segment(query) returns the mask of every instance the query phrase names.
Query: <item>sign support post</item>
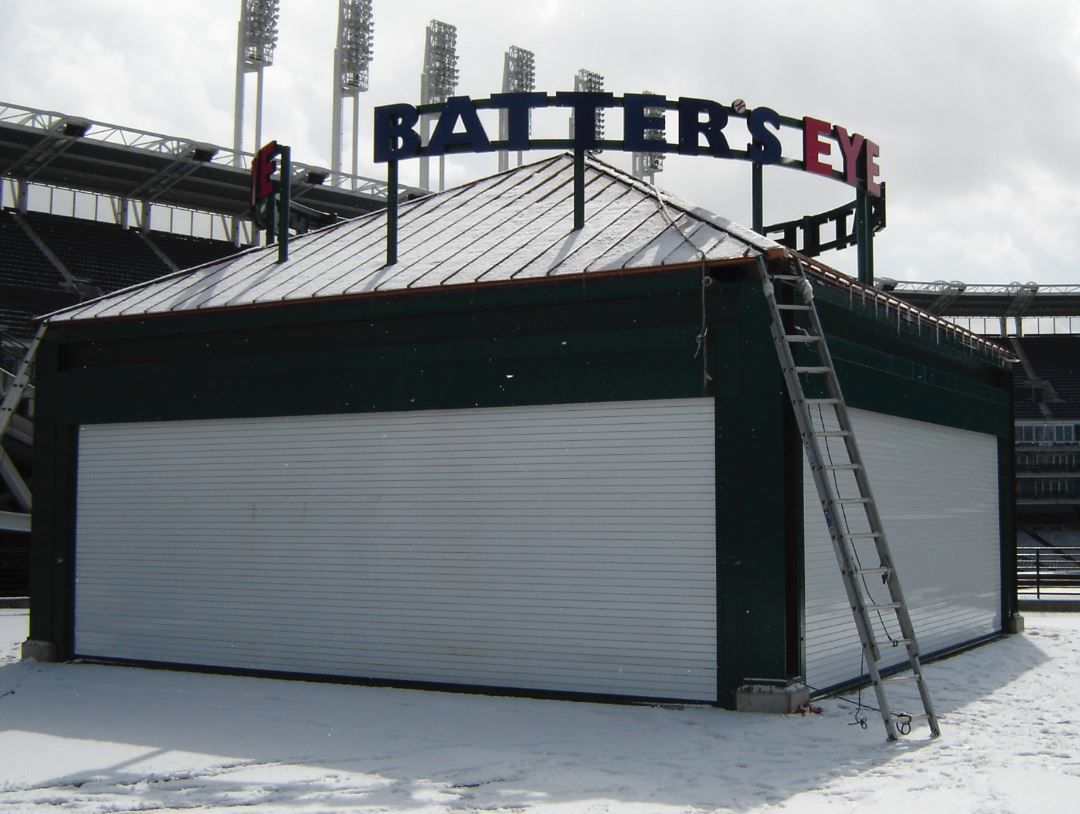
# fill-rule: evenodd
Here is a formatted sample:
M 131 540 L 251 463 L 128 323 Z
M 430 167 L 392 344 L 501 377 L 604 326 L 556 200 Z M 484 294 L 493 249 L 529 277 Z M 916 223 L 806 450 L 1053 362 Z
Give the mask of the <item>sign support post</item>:
M 763 199 L 763 168 L 761 162 L 752 162 L 752 227 L 754 231 L 760 234 L 764 234 Z
M 398 160 L 389 160 L 387 168 L 387 225 L 386 248 L 386 265 L 394 265 L 397 261 L 398 209 L 399 186 L 398 181 Z
M 580 230 L 584 227 L 585 213 L 585 164 L 584 159 L 585 151 L 579 148 L 574 150 L 574 231 Z
M 278 232 L 278 263 L 287 262 L 288 256 L 291 186 L 291 150 L 289 146 L 279 145 L 280 165 L 279 199 Z
M 857 265 L 858 281 L 872 287 L 874 283 L 874 269 L 873 246 L 874 227 L 872 221 L 871 200 L 869 194 L 859 187 L 856 198 L 856 217 Z

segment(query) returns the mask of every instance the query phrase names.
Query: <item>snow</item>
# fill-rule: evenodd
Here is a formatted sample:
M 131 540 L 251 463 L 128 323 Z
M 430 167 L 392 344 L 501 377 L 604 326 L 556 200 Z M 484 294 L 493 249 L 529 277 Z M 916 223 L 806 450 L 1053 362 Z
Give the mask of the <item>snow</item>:
M 692 706 L 675 708 L 559 702 L 212 675 L 87 664 L 43 664 L 17 661 L 17 646 L 27 633 L 26 611 L 0 609 L 0 812 L 234 811 L 257 812 L 486 812 L 664 814 L 675 812 L 917 812 L 923 814 L 1075 811 L 1080 794 L 1080 761 L 1073 751 L 1080 735 L 1080 705 L 1074 684 L 1080 672 L 1080 614 L 1027 614 L 1028 630 L 927 667 L 944 734 L 932 741 L 923 726 L 897 744 L 886 742 L 880 719 L 869 713 L 867 729 L 852 724 L 854 708 L 838 700 L 822 701 L 823 715 L 763 716 Z

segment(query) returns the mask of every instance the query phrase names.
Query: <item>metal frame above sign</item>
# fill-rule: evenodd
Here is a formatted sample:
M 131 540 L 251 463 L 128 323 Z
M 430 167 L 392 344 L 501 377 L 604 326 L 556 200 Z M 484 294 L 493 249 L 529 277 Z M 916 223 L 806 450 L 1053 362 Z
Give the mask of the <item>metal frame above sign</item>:
M 658 94 L 625 94 L 622 98 L 606 92 L 498 93 L 484 100 L 457 95 L 440 104 L 416 105 L 401 103 L 374 108 L 374 161 L 388 164 L 388 225 L 387 264 L 396 263 L 397 183 L 398 161 L 456 153 L 539 150 L 571 150 L 575 156 L 574 229 L 580 229 L 584 222 L 584 152 L 605 150 L 682 154 L 752 162 L 753 229 L 764 234 L 762 168 L 771 164 L 841 181 L 856 188 L 854 241 L 859 249 L 859 279 L 872 282 L 872 241 L 874 232 L 884 224 L 882 190 L 878 160 L 881 151 L 875 142 L 842 126 L 811 117 L 792 118 L 767 107 L 746 108 L 740 101 L 727 106 L 711 100 L 689 97 L 670 99 Z M 544 108 L 565 108 L 572 112 L 573 129 L 570 138 L 533 138 L 530 132 L 530 112 Z M 598 139 L 594 124 L 597 112 L 610 108 L 623 109 L 623 139 Z M 486 110 L 501 111 L 507 120 L 506 138 L 491 139 L 479 114 Z M 784 128 L 801 132 L 802 155 L 784 155 L 780 135 Z M 744 119 L 748 138 L 745 146 L 733 144 L 725 131 L 734 119 Z M 666 115 L 657 115 L 657 110 L 675 111 L 678 127 L 675 141 L 655 137 L 666 130 Z M 438 116 L 431 138 L 425 144 L 417 128 L 423 117 Z M 833 151 L 833 143 L 842 165 L 838 170 L 825 160 Z

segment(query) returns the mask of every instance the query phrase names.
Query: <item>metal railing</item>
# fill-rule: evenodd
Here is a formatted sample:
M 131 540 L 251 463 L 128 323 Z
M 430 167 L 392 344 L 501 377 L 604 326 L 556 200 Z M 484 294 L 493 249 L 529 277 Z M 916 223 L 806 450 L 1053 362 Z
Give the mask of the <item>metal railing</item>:
M 1021 595 L 1041 599 L 1074 599 L 1080 603 L 1080 546 L 1017 546 L 1017 586 Z
M 48 133 L 57 133 L 67 122 L 79 123 L 82 138 L 170 156 L 185 156 L 198 147 L 209 153 L 209 163 L 250 169 L 254 154 L 242 151 L 238 153 L 230 148 L 133 128 L 85 119 L 54 111 L 47 111 L 24 107 L 0 101 L 0 123 L 12 124 Z M 328 169 L 293 161 L 294 174 L 306 176 L 310 172 L 326 177 L 325 185 L 384 201 L 387 196 L 387 183 L 383 180 L 341 173 L 332 178 Z M 417 195 L 423 191 L 417 188 L 399 185 L 401 195 Z

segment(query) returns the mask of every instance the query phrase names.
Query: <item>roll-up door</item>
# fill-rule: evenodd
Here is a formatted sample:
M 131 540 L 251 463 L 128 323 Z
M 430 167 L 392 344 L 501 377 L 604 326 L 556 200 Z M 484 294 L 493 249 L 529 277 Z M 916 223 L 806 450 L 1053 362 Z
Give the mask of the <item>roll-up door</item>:
M 702 700 L 716 697 L 716 631 L 713 401 L 706 399 L 389 413 L 91 425 L 80 428 L 76 544 L 75 650 L 81 656 L 389 680 Z
M 996 437 L 860 410 L 849 411 L 923 654 L 930 653 L 994 633 L 1001 630 L 1000 556 L 997 445 Z M 812 687 L 825 688 L 864 675 L 860 645 L 810 471 L 804 460 L 805 553 L 805 644 L 806 680 Z M 877 637 L 888 646 L 888 635 L 899 638 L 894 613 L 873 616 Z M 885 602 L 886 591 L 878 584 L 868 585 Z M 899 647 L 895 661 L 902 662 L 906 653 Z

